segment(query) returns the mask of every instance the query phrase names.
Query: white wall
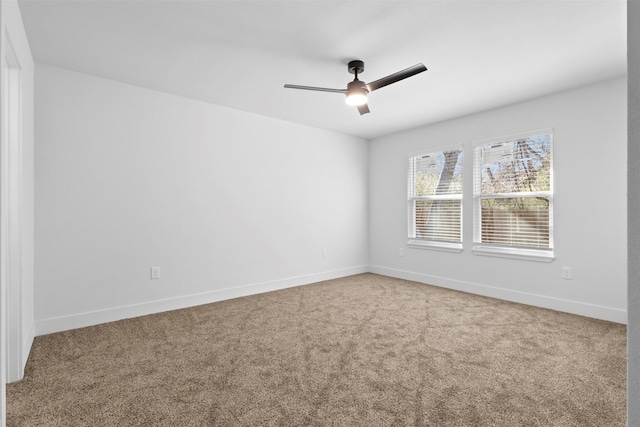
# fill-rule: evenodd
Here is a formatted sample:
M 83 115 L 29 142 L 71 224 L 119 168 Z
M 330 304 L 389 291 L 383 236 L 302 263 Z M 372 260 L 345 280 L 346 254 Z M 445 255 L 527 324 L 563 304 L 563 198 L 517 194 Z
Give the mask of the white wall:
M 628 110 L 628 167 L 629 171 L 628 178 L 628 238 L 629 246 L 628 259 L 629 263 L 628 298 L 628 372 L 627 376 L 628 380 L 627 406 L 628 412 L 627 426 L 634 426 L 640 425 L 640 364 L 640 2 L 634 1 L 628 1 L 627 17 L 628 21 Z
M 369 256 L 372 271 L 470 292 L 626 323 L 626 79 L 622 78 L 603 83 L 420 128 L 373 140 L 370 145 L 370 181 Z M 555 196 L 554 201 L 555 261 L 547 263 L 480 256 L 472 254 L 472 141 L 511 135 L 545 128 L 553 128 Z M 406 177 L 408 152 L 424 149 L 428 151 L 464 143 L 465 154 L 464 165 L 465 189 L 463 205 L 464 251 L 460 254 L 405 247 L 407 239 Z M 573 267 L 573 280 L 561 280 L 561 266 Z M 399 248 L 404 248 L 405 257 L 399 256 Z
M 39 64 L 36 69 L 36 303 L 37 335 L 162 310 L 165 310 L 367 271 L 367 141 L 260 116 Z M 150 266 L 161 266 L 161 280 L 150 280 Z

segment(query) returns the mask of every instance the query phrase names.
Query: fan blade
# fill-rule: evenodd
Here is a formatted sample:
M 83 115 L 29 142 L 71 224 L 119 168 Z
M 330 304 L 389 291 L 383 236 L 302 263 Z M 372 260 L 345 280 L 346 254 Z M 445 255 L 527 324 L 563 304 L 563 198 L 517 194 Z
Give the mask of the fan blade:
M 362 115 L 369 113 L 370 111 L 367 104 L 366 103 L 358 106 L 357 107 L 358 110 L 361 116 Z
M 284 86 L 285 88 L 298 89 L 315 91 L 330 92 L 346 94 L 346 89 L 339 89 L 323 88 L 319 87 L 303 86 L 297 85 L 285 84 Z
M 413 66 L 377 80 L 366 85 L 370 93 L 371 92 L 378 89 L 388 85 L 402 80 L 427 70 L 427 68 L 421 63 L 420 63 Z

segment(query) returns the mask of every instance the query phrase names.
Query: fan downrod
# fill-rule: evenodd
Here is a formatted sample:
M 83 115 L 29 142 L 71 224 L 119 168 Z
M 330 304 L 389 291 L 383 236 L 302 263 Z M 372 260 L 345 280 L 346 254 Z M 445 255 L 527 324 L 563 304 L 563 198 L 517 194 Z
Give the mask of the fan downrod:
M 353 60 L 348 63 L 348 72 L 352 74 L 357 74 L 355 75 L 362 73 L 364 70 L 364 62 L 360 60 Z

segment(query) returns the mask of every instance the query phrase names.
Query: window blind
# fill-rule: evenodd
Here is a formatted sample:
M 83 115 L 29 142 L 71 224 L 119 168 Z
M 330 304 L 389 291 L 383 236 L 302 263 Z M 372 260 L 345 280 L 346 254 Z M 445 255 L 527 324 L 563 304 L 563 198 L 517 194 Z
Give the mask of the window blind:
M 552 232 L 553 206 L 552 183 L 552 134 L 543 134 L 501 142 L 476 145 L 474 160 L 474 194 L 475 222 L 474 241 L 478 243 L 510 247 L 541 249 L 549 249 L 553 247 Z
M 462 148 L 418 155 L 409 157 L 408 189 L 409 231 L 409 238 L 423 240 L 447 242 L 462 242 L 462 236 L 462 163 L 463 157 Z

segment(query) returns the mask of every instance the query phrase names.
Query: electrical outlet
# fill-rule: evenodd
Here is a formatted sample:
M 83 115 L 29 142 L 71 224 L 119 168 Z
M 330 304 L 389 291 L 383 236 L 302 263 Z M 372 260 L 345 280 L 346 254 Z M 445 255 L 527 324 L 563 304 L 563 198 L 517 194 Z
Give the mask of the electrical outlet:
M 399 252 L 398 253 L 400 257 L 404 257 L 404 248 L 399 248 Z
M 327 250 L 328 249 L 322 249 L 322 256 L 323 258 L 327 258 L 328 257 Z
M 158 268 L 157 266 L 155 267 L 151 267 L 150 272 L 150 279 L 160 279 L 160 275 L 161 271 L 159 266 Z
M 562 278 L 564 279 L 571 280 L 572 278 L 572 269 L 573 268 L 569 267 L 564 266 L 566 267 L 562 267 Z

